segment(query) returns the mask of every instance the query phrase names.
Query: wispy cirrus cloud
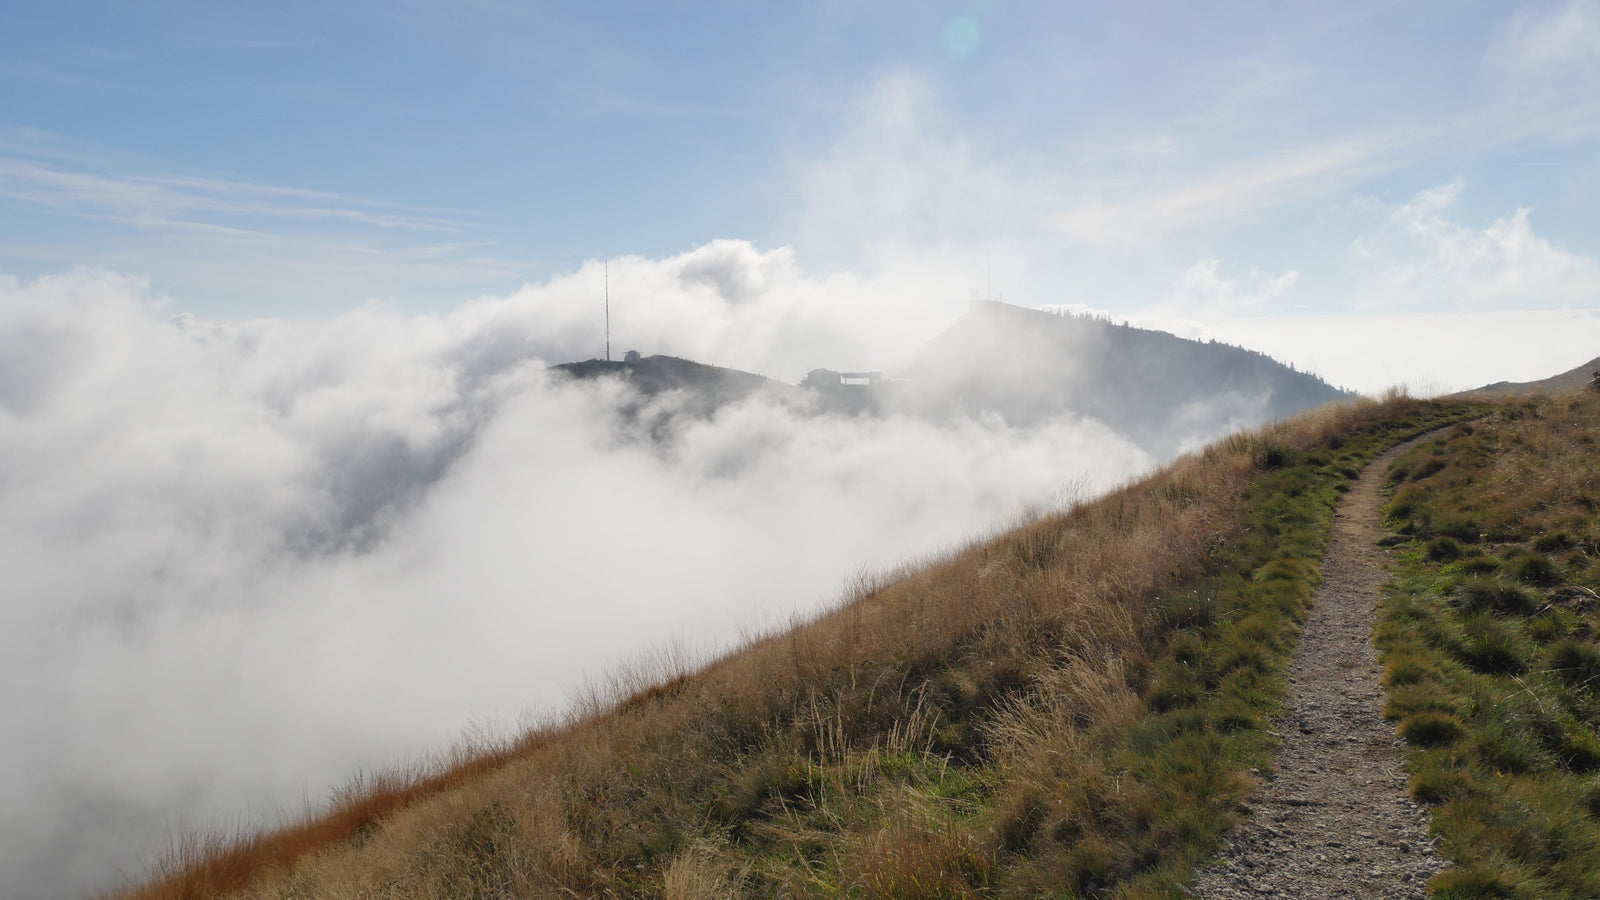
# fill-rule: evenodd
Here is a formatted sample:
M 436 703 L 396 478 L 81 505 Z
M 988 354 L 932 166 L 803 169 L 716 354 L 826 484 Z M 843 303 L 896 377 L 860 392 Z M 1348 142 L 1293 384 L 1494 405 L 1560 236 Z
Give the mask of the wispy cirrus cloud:
M 1600 131 L 1600 3 L 1595 0 L 1573 0 L 1561 3 L 1532 3 L 1518 8 L 1493 30 L 1483 55 L 1482 72 L 1493 101 L 1482 109 L 1483 134 L 1489 141 L 1500 145 L 1545 139 L 1563 142 L 1593 140 Z
M 1124 193 L 1101 192 L 1093 196 L 1072 198 L 1050 218 L 1050 226 L 1064 236 L 1091 244 L 1124 247 L 1147 246 L 1181 230 L 1203 224 L 1213 226 L 1330 194 L 1394 166 L 1396 152 L 1409 142 L 1401 136 L 1376 136 L 1361 138 L 1337 138 L 1280 151 L 1260 153 L 1243 162 L 1232 162 L 1216 170 L 1195 172 L 1154 188 L 1135 187 Z
M 315 38 L 283 39 L 248 37 L 216 37 L 192 36 L 171 38 L 169 43 L 187 49 L 234 51 L 266 51 L 297 50 L 315 47 L 323 43 L 323 39 Z
M 203 173 L 162 171 L 157 164 L 73 142 L 37 130 L 15 130 L 0 137 L 0 206 L 13 205 L 69 223 L 76 236 L 72 245 L 53 248 L 45 236 L 0 231 L 0 255 L 94 265 L 153 275 L 167 282 L 221 296 L 237 295 L 243 289 L 311 301 L 321 294 L 347 305 L 351 296 L 385 296 L 422 285 L 455 286 L 469 291 L 517 283 L 529 262 L 494 253 L 482 217 L 462 210 L 423 207 L 358 196 Z
M 1495 30 L 1488 52 L 1489 61 L 1502 71 L 1521 77 L 1540 77 L 1552 74 L 1570 74 L 1576 69 L 1600 70 L 1600 4 L 1592 0 L 1572 0 L 1561 4 L 1531 4 L 1518 9 Z
M 77 215 L 110 219 L 152 228 L 163 225 L 220 224 L 219 220 L 272 219 L 346 222 L 388 229 L 461 230 L 467 225 L 464 213 L 415 209 L 348 195 L 223 178 L 178 174 L 137 174 L 89 171 L 55 162 L 8 156 L 0 158 L 0 196 Z

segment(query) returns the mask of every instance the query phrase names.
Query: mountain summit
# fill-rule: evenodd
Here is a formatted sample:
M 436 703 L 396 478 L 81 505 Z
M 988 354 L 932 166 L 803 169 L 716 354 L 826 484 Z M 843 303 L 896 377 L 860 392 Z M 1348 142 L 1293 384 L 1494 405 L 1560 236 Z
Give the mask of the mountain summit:
M 1311 374 L 1295 370 L 1259 352 L 1215 342 L 1201 342 L 1091 316 L 1058 314 L 992 302 L 976 302 L 968 314 L 922 348 L 898 373 L 906 401 L 923 410 L 999 415 L 1014 426 L 1036 425 L 1067 413 L 1100 419 L 1158 457 L 1166 457 L 1230 431 L 1352 396 Z

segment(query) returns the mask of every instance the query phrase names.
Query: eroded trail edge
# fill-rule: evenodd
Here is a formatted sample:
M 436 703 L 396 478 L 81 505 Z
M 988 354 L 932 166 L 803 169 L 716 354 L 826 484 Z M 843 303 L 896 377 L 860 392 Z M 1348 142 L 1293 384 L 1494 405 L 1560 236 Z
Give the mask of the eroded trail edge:
M 1219 864 L 1202 871 L 1195 884 L 1199 896 L 1221 900 L 1250 897 L 1425 898 L 1427 880 L 1449 864 L 1434 853 L 1428 834 L 1428 811 L 1409 796 L 1402 749 L 1391 724 L 1380 717 L 1383 698 L 1377 652 L 1370 640 L 1379 590 L 1387 578 L 1385 551 L 1379 547 L 1383 479 L 1389 463 L 1422 437 L 1388 450 L 1367 466 L 1337 507 L 1318 589 L 1288 676 L 1291 687 L 1291 710 L 1278 724 L 1283 739 L 1276 758 L 1277 776 L 1262 775 L 1263 786 L 1249 801 L 1250 817 L 1232 836 Z

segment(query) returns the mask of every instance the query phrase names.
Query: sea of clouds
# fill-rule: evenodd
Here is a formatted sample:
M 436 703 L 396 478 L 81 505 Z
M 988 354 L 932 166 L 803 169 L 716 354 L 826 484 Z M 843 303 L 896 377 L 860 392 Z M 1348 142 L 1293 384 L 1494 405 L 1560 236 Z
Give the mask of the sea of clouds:
M 626 386 L 552 378 L 547 365 L 602 354 L 604 280 L 609 274 L 615 344 L 797 379 L 810 367 L 877 368 L 906 354 L 965 310 L 934 302 L 937 271 L 924 283 L 806 277 L 786 252 L 721 241 L 668 260 L 619 259 L 441 315 L 413 316 L 367 305 L 326 321 L 199 322 L 134 280 L 91 270 L 0 286 L 0 759 L 0 882 L 14 898 L 73 896 L 134 876 L 176 833 L 220 825 L 269 824 L 355 775 L 442 749 L 472 727 L 502 732 L 525 718 L 558 714 L 584 683 L 654 648 L 676 643 L 707 653 L 836 601 L 856 578 L 951 548 L 1037 509 L 1096 492 L 1148 469 L 1151 458 L 1098 422 L 1065 419 L 1022 431 L 992 419 L 846 418 L 758 395 L 707 418 L 681 418 L 667 441 L 652 440 L 617 411 Z

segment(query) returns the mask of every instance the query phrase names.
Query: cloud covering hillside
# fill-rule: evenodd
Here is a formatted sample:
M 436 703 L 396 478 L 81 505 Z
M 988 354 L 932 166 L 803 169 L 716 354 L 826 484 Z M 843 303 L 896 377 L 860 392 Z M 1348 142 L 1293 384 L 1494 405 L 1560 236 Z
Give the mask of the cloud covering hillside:
M 1062 418 L 1021 430 L 987 418 L 939 421 L 818 415 L 757 397 L 706 419 L 685 419 L 668 444 L 653 443 L 615 412 L 620 384 L 553 382 L 545 365 L 598 348 L 590 271 L 441 316 L 404 317 L 371 306 L 325 322 L 212 323 L 171 316 L 138 283 L 91 272 L 0 286 L 0 559 L 7 585 L 0 611 L 0 753 L 13 762 L 0 777 L 0 876 L 18 897 L 56 896 L 107 884 L 179 829 L 294 807 L 355 773 L 444 745 L 474 723 L 509 726 L 524 712 L 558 710 L 576 684 L 647 648 L 677 639 L 707 649 L 830 600 L 861 571 L 881 570 L 1011 520 L 1027 506 L 1097 490 L 1148 467 L 1150 457 L 1098 422 Z M 869 299 L 895 294 L 831 283 L 829 294 L 789 270 L 784 254 L 756 254 L 745 245 L 715 245 L 677 259 L 613 263 L 612 295 L 650 296 L 617 316 L 618 331 L 643 345 L 784 374 L 805 360 L 855 360 L 920 338 L 915 310 Z

